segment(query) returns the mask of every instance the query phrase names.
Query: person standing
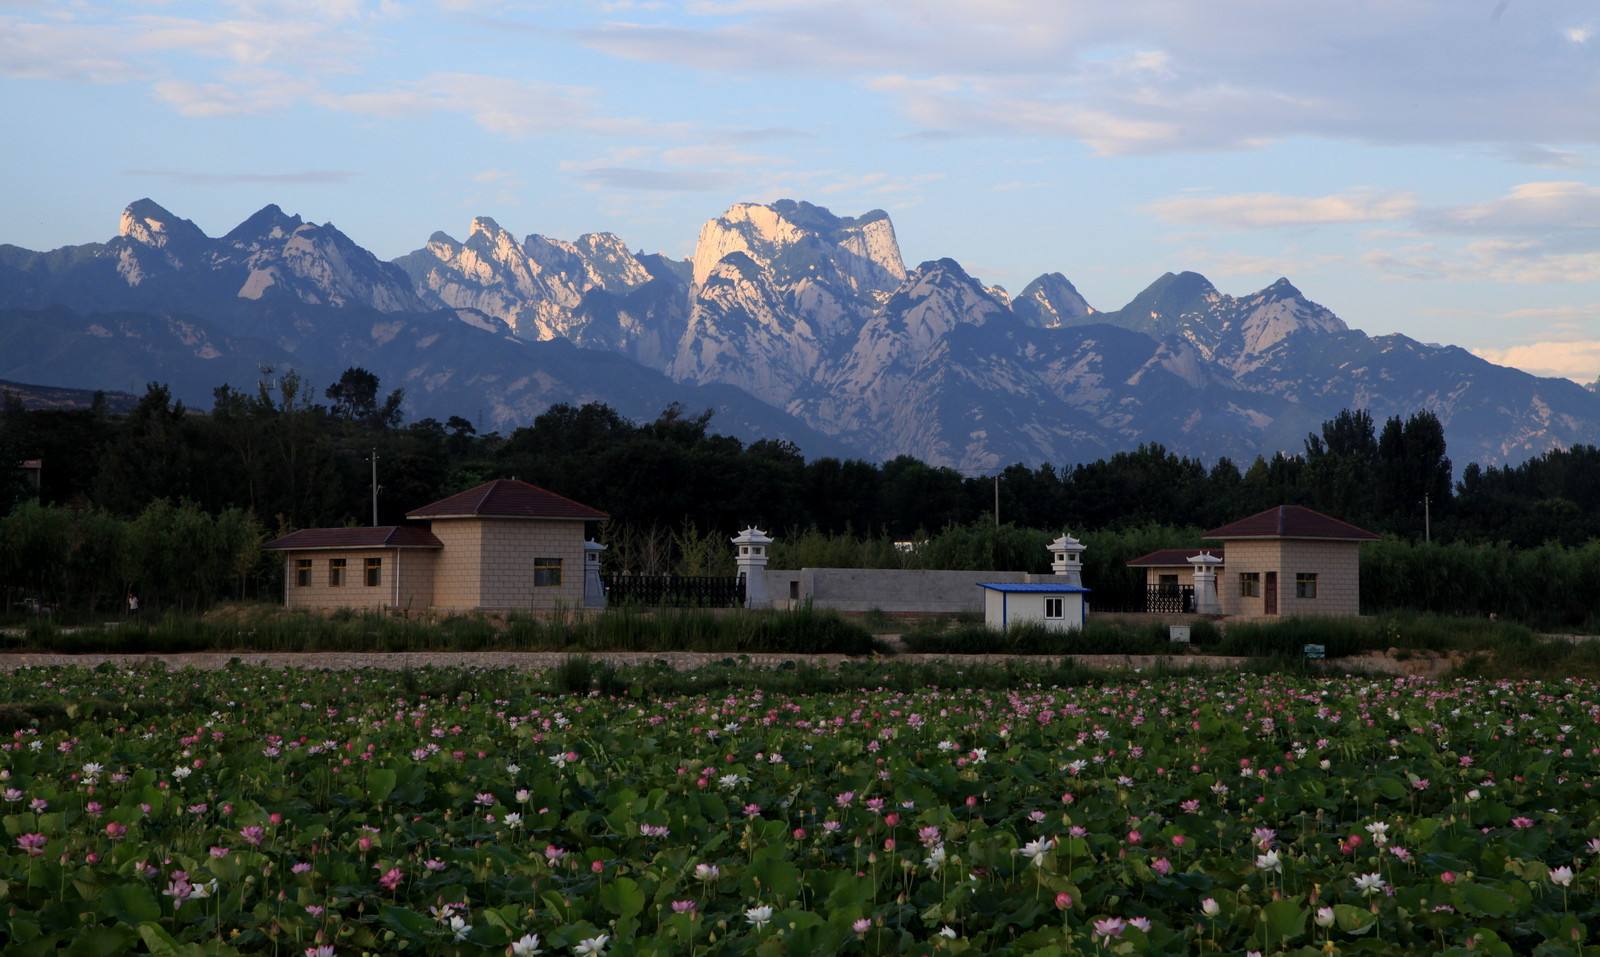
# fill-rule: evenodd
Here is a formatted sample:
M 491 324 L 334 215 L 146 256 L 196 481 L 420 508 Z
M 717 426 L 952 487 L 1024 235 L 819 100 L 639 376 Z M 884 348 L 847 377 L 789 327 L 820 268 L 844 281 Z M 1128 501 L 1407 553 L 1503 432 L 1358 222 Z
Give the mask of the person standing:
M 130 590 L 127 595 L 126 599 L 129 618 L 137 616 L 139 609 L 139 601 L 134 592 Z

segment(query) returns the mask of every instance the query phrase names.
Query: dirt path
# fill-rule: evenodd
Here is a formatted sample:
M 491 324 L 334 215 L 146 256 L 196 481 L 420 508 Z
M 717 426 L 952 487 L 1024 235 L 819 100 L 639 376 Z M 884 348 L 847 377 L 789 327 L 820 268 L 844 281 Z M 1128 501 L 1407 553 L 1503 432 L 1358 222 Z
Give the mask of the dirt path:
M 272 667 L 340 670 L 368 668 L 394 670 L 443 666 L 494 669 L 548 670 L 562 663 L 569 655 L 561 652 L 442 652 L 364 653 L 329 652 L 305 653 L 244 651 L 161 654 L 100 654 L 0 653 L 0 670 L 71 665 L 91 668 L 106 662 L 126 666 L 156 663 L 170 669 L 216 670 L 237 659 L 241 664 Z M 854 659 L 967 666 L 1013 662 L 1051 664 L 1067 659 L 1094 669 L 1148 670 L 1162 665 L 1230 670 L 1240 668 L 1251 660 L 1243 657 L 1196 655 L 1086 655 L 1054 656 L 901 654 L 882 659 Z M 588 657 L 620 665 L 634 665 L 660 661 L 677 670 L 692 669 L 743 656 L 697 652 L 596 652 Z M 1422 668 L 1418 659 L 1399 662 L 1381 656 L 1337 662 L 1341 665 L 1385 674 L 1423 674 L 1443 672 L 1444 668 Z M 751 666 L 775 668 L 789 661 L 833 668 L 851 659 L 842 655 L 802 655 L 762 653 L 748 655 Z

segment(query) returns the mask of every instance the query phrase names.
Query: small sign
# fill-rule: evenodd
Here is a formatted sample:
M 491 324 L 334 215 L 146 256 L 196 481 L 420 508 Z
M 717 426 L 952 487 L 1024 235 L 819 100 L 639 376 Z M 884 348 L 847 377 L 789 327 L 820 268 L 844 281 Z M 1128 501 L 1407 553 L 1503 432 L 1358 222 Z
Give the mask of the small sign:
M 1321 660 L 1325 658 L 1325 646 L 1321 644 L 1306 644 L 1303 649 L 1304 658 L 1314 660 Z
M 1169 628 L 1169 642 L 1187 644 L 1191 642 L 1191 630 L 1189 625 L 1171 625 Z

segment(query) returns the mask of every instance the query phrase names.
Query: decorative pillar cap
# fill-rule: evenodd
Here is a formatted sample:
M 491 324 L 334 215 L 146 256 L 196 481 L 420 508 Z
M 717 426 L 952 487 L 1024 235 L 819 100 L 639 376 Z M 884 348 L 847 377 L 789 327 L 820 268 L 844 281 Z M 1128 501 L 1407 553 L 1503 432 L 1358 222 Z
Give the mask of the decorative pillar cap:
M 586 552 L 597 552 L 607 550 L 608 546 L 591 539 L 584 542 L 584 548 Z
M 730 539 L 733 544 L 740 545 L 767 545 L 775 541 L 759 528 L 752 526 L 743 530 L 736 536 Z
M 1202 550 L 1199 554 L 1187 559 L 1187 562 L 1199 569 L 1200 567 L 1213 568 L 1219 565 L 1223 564 L 1223 559 L 1210 554 L 1208 550 Z
M 1073 550 L 1081 551 L 1085 548 L 1081 541 L 1070 535 L 1070 533 L 1062 533 L 1064 534 L 1049 544 L 1048 549 L 1054 552 Z

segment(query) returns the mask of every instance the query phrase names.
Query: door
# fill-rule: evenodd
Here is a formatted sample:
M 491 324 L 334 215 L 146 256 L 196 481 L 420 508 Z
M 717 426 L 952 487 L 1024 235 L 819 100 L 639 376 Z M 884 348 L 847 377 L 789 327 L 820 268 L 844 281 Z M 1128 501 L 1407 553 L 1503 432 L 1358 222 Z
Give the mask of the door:
M 1267 571 L 1264 576 L 1265 580 L 1264 587 L 1264 615 L 1278 615 L 1278 574 L 1274 571 Z

